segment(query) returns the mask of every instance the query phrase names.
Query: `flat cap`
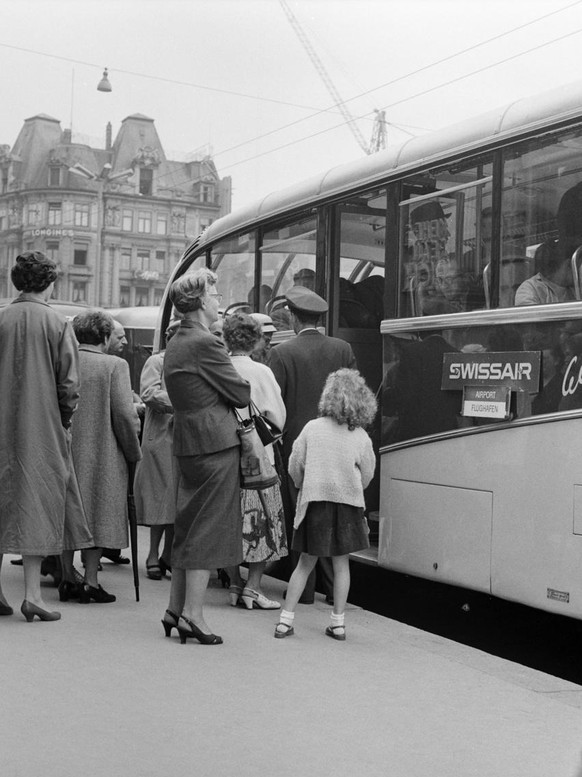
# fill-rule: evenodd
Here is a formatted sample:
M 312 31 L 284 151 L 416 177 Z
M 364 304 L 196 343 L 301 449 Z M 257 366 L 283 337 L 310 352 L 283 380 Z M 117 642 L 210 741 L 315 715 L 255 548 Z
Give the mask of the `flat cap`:
M 300 286 L 293 286 L 286 292 L 285 297 L 290 308 L 301 312 L 320 315 L 328 311 L 328 305 L 325 300 L 310 289 Z

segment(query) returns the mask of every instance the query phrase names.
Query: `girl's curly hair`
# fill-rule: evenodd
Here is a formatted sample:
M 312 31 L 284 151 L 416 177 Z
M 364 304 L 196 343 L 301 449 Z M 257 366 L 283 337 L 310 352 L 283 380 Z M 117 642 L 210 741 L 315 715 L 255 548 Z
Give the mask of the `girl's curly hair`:
M 55 262 L 47 257 L 41 251 L 29 251 L 17 256 L 15 265 L 11 268 L 11 276 L 12 282 L 18 291 L 28 293 L 33 292 L 38 293 L 44 291 L 58 277 L 57 266 Z
M 351 431 L 358 427 L 366 428 L 372 423 L 377 411 L 377 400 L 358 371 L 353 369 L 343 368 L 330 374 L 327 379 L 320 399 L 318 408 L 320 416 L 333 418 L 339 425 L 346 424 Z

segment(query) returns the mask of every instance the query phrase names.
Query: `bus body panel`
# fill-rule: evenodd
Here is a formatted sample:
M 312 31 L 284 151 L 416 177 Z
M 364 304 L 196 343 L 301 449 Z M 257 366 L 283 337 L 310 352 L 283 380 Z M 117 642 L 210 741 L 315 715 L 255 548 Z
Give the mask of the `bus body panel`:
M 582 418 L 554 418 L 544 423 L 499 428 L 461 436 L 445 437 L 381 453 L 381 479 L 379 565 L 432 580 L 459 585 L 563 615 L 582 617 Z M 490 569 L 490 588 L 485 580 Z

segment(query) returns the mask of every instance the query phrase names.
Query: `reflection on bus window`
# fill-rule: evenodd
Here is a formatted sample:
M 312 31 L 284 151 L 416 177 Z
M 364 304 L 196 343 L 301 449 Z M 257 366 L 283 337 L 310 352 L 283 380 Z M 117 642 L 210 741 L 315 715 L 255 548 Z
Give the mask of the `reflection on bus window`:
M 526 141 L 506 152 L 503 171 L 501 241 L 500 306 L 565 302 L 576 298 L 575 280 L 570 271 L 572 255 L 582 243 L 582 175 L 580 167 L 580 147 L 582 143 L 582 129 L 576 128 Z
M 382 189 L 352 197 L 337 207 L 340 223 L 339 308 L 339 328 L 377 329 L 384 316 L 384 279 L 386 255 L 386 191 Z
M 255 243 L 254 234 L 243 234 L 218 243 L 213 248 L 211 254 L 211 269 L 218 274 L 218 288 L 223 297 L 222 304 L 225 310 L 239 308 L 249 305 L 249 299 L 253 293 L 255 257 Z
M 400 253 L 401 275 L 401 311 L 408 316 L 430 315 L 480 309 L 486 306 L 483 272 L 491 259 L 491 164 L 478 164 L 464 169 L 440 170 L 406 180 L 404 190 L 406 197 L 400 204 L 401 218 L 401 242 Z
M 286 309 L 285 294 L 292 286 L 302 285 L 315 291 L 316 277 L 315 271 L 316 261 L 316 219 L 314 215 L 309 216 L 266 232 L 260 249 L 262 258 L 262 288 L 270 290 L 270 296 L 263 309 L 258 311 L 270 315 L 278 331 L 292 329 L 290 315 Z
M 500 423 L 494 420 L 469 419 L 462 416 L 462 391 L 446 391 L 441 388 L 444 353 L 492 353 L 533 351 L 541 353 L 541 377 L 538 389 L 535 393 L 514 392 L 511 406 L 512 418 L 519 418 L 582 408 L 582 320 L 571 320 L 473 326 L 421 333 L 415 337 L 384 335 L 384 377 L 382 385 L 382 445 L 391 444 L 467 426 Z

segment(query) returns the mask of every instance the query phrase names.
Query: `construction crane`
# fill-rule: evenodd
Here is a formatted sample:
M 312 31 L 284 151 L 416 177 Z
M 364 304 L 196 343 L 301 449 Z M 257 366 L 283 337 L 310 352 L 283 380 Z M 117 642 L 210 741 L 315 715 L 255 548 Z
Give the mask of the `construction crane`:
M 344 103 L 332 80 L 296 17 L 285 0 L 279 1 L 289 21 L 319 74 L 332 98 L 340 111 L 361 149 L 368 155 L 372 154 L 386 147 L 386 137 L 387 139 L 385 111 L 375 110 L 375 118 L 371 142 L 368 144 L 362 134 L 355 120 Z

